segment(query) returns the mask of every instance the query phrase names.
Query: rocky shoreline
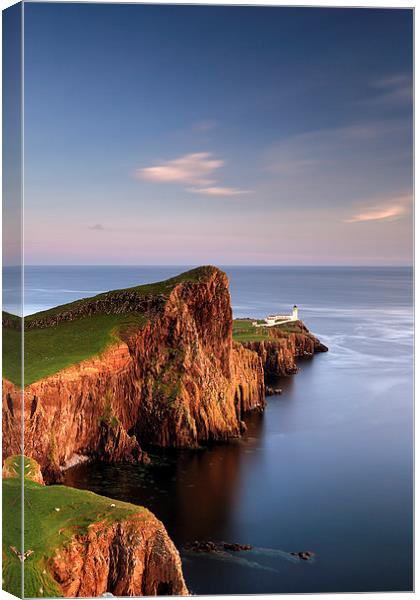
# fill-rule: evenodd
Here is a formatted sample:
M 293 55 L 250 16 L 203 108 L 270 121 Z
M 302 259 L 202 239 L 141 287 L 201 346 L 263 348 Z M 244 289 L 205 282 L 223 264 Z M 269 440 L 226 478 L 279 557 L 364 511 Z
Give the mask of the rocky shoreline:
M 298 369 L 296 360 L 300 358 L 308 358 L 317 353 L 327 352 L 328 348 L 317 339 L 300 320 L 293 326 L 298 331 L 289 333 L 284 333 L 281 327 L 273 327 L 268 330 L 269 337 L 265 340 L 257 341 L 243 342 L 244 347 L 258 354 L 262 362 L 265 376 L 285 376 L 297 373 Z

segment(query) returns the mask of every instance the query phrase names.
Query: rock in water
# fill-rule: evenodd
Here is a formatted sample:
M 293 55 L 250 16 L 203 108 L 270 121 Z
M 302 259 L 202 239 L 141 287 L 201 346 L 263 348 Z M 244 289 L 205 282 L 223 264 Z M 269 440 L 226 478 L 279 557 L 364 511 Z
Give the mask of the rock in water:
M 247 544 L 231 543 L 224 543 L 223 546 L 225 550 L 228 550 L 236 552 L 243 551 L 247 551 L 252 549 L 252 546 Z
M 231 543 L 223 542 L 203 541 L 199 541 L 195 541 L 190 543 L 185 544 L 184 549 L 199 553 L 210 553 L 221 552 L 225 550 L 236 552 L 252 550 L 252 546 L 247 544 Z
M 291 552 L 290 554 L 293 556 L 295 556 L 302 560 L 306 560 L 305 561 L 312 559 L 315 555 L 316 554 L 311 551 L 301 551 L 297 552 Z

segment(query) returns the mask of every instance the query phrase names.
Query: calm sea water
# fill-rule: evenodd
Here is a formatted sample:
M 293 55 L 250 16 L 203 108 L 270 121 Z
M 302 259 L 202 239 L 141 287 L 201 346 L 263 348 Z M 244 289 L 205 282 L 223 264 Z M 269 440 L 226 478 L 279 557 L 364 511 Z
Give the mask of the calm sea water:
M 248 434 L 240 441 L 195 452 L 152 453 L 153 464 L 148 467 L 83 465 L 67 473 L 68 484 L 148 506 L 164 523 L 182 555 L 187 584 L 193 593 L 244 593 L 398 591 L 412 589 L 412 366 L 413 346 L 412 269 L 404 268 L 228 268 L 234 315 L 260 317 L 272 312 L 287 310 L 295 303 L 299 305 L 302 319 L 331 350 L 301 363 L 298 375 L 278 382 L 284 394 L 269 398 L 265 415 L 248 417 Z M 178 267 L 33 267 L 26 269 L 26 314 L 103 291 L 166 278 L 183 270 Z M 185 543 L 194 540 L 221 540 L 252 544 L 254 551 L 230 556 L 190 555 L 182 549 Z M 317 555 L 311 563 L 294 561 L 287 552 L 312 549 Z M 5 277 L 5 308 L 13 311 L 12 286 L 6 285 L 11 273 Z

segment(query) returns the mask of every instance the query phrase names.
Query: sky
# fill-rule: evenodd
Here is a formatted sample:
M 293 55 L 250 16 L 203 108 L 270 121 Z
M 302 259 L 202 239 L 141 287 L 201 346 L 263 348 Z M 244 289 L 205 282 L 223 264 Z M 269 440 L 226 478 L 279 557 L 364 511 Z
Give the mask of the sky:
M 412 264 L 412 14 L 410 10 L 123 5 L 30 3 L 25 5 L 25 190 L 25 261 L 34 264 L 394 265 Z

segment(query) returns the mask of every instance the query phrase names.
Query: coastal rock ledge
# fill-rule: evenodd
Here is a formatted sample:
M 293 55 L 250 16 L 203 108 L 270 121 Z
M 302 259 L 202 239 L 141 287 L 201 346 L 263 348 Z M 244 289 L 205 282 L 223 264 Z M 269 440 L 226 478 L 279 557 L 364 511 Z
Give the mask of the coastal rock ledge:
M 297 373 L 298 369 L 296 359 L 311 357 L 317 353 L 327 352 L 328 348 L 317 339 L 307 328 L 301 321 L 296 321 L 288 330 L 281 327 L 282 326 L 267 328 L 266 332 L 267 338 L 262 340 L 243 342 L 244 347 L 257 353 L 262 361 L 265 375 L 280 376 L 285 376 Z
M 182 572 L 182 567 L 179 554 L 161 522 L 149 512 L 145 516 L 144 511 L 139 515 L 135 515 L 131 518 L 111 525 L 104 521 L 91 524 L 86 534 L 75 536 L 65 548 L 57 550 L 48 562 L 49 571 L 65 597 L 96 597 L 108 592 L 116 596 L 188 595 Z

